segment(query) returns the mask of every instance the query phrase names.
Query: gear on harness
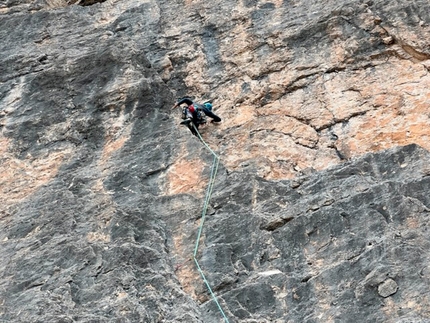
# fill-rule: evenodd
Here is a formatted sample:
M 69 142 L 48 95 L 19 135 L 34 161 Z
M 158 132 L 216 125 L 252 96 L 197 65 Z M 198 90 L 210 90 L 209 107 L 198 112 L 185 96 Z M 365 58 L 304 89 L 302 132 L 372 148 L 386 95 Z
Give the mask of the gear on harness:
M 192 106 L 184 107 L 182 109 L 182 119 L 184 120 L 191 119 L 189 120 L 195 119 L 195 121 L 199 124 L 205 124 L 207 121 L 205 116 L 202 112 L 200 108 L 195 108 L 194 105 L 190 105 Z M 184 122 L 181 122 L 181 124 L 184 124 Z
M 207 123 L 206 116 L 212 118 L 211 122 L 220 122 L 221 118 L 216 115 L 212 112 L 212 105 L 210 101 L 207 101 L 202 104 L 195 103 L 190 97 L 185 97 L 177 100 L 179 101 L 171 108 L 173 109 L 186 103 L 186 107 L 182 107 L 182 111 L 181 118 L 184 120 L 179 123 L 185 125 L 189 128 L 192 133 L 197 136 L 197 130 L 200 125 Z

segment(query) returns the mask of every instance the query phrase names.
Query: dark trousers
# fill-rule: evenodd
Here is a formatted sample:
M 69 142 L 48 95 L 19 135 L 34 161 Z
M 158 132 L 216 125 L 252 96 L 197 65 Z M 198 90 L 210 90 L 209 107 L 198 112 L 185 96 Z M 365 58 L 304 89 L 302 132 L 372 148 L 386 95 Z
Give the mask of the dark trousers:
M 220 122 L 221 120 L 221 118 L 213 113 L 212 111 L 207 108 L 204 105 L 200 107 L 202 111 L 203 111 L 205 115 L 211 118 L 216 122 Z

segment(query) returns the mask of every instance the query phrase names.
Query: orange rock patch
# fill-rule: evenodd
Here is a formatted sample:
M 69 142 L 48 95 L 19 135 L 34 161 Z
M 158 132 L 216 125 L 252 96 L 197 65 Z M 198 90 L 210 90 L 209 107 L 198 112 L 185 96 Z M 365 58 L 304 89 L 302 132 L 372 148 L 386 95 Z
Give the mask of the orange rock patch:
M 182 157 L 177 160 L 169 169 L 167 173 L 167 178 L 168 182 L 167 193 L 168 195 L 181 194 L 197 194 L 202 195 L 205 188 L 209 179 L 202 176 L 204 165 L 201 160 L 197 158 L 189 159 Z
M 12 154 L 7 152 L 8 143 L 8 139 L 4 138 L 0 138 L 0 200 L 3 201 L 1 207 L 19 202 L 37 190 L 41 186 L 47 183 L 56 176 L 57 172 L 63 161 L 70 153 L 70 151 L 53 152 L 43 158 L 35 159 L 31 157 L 24 159 L 17 159 Z
M 117 139 L 108 141 L 104 146 L 100 162 L 101 164 L 105 164 L 107 160 L 111 157 L 112 154 L 124 146 L 125 142 L 129 139 L 128 136 L 123 136 Z

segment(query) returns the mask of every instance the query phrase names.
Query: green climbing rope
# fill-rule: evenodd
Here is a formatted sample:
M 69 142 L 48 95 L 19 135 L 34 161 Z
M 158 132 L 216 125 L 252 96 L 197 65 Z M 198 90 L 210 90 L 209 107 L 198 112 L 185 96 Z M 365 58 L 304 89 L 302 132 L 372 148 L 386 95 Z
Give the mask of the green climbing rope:
M 217 173 L 219 162 L 219 158 L 216 154 L 206 143 L 201 136 L 194 124 L 192 124 L 197 133 L 200 140 L 211 153 L 214 156 L 212 165 L 211 170 L 210 178 L 206 193 L 205 200 L 202 212 L 201 220 L 196 241 L 193 257 L 194 261 L 199 272 L 213 299 L 224 318 L 225 322 L 229 323 L 228 319 L 221 306 L 216 296 L 213 292 L 200 266 L 196 257 L 198 252 L 199 244 L 207 210 L 212 193 L 216 175 Z

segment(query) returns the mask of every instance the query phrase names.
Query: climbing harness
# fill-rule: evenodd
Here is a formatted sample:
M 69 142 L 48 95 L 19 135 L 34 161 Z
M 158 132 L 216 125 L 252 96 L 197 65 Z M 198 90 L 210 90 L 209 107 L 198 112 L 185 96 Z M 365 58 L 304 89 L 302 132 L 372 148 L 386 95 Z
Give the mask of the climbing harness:
M 228 319 L 221 306 L 217 298 L 213 292 L 200 266 L 196 257 L 198 252 L 199 244 L 206 214 L 213 188 L 215 179 L 217 173 L 219 162 L 219 158 L 216 154 L 206 143 L 201 136 L 194 124 L 192 124 L 200 140 L 211 153 L 214 156 L 212 165 L 211 170 L 210 178 L 206 193 L 205 200 L 202 212 L 201 220 L 196 241 L 193 257 L 194 261 L 199 272 L 213 299 L 224 318 L 225 322 L 229 323 Z
M 184 123 L 183 122 L 186 120 L 193 120 L 193 113 L 195 113 L 196 117 L 196 119 L 195 119 L 198 124 L 204 124 L 207 122 L 206 117 L 199 107 L 195 108 L 193 105 L 189 107 L 183 107 L 182 110 L 181 117 L 184 121 L 180 124 L 186 124 Z

